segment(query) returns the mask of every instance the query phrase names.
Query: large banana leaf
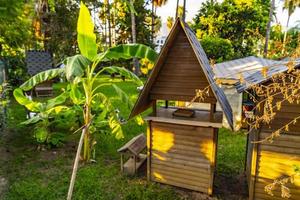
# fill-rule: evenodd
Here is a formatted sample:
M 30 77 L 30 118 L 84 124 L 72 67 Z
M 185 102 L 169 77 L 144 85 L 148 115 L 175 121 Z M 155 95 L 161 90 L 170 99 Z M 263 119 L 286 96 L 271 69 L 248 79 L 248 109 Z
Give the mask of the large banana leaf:
M 50 99 L 46 102 L 46 110 L 52 109 L 56 106 L 61 104 L 64 103 L 69 96 L 70 95 L 66 92 L 63 92 L 63 93 L 54 98 Z
M 34 124 L 40 121 L 41 120 L 43 119 L 38 115 L 37 116 L 33 116 L 33 117 L 28 119 L 28 120 L 21 122 L 21 125 L 25 125 Z
M 77 55 L 70 57 L 66 58 L 64 62 L 65 66 L 65 70 L 66 78 L 70 81 L 74 80 L 75 77 L 82 77 L 84 74 L 86 67 L 91 64 L 91 61 L 85 57 L 81 55 Z
M 41 72 L 35 75 L 21 85 L 20 88 L 24 91 L 28 91 L 30 90 L 37 85 L 41 83 L 52 79 L 56 77 L 64 72 L 64 69 L 60 69 L 61 68 L 57 69 L 52 69 Z
M 88 8 L 85 6 L 83 2 L 81 2 L 79 15 L 77 27 L 77 38 L 79 47 L 81 54 L 91 60 L 93 60 L 97 53 L 96 36 L 94 32 L 94 25 L 91 18 Z
M 141 44 L 122 44 L 115 47 L 109 48 L 104 54 L 104 56 L 101 54 L 97 56 L 96 61 L 98 57 L 99 58 L 103 58 L 103 57 L 110 60 L 127 59 L 136 58 L 145 58 L 154 63 L 156 60 L 158 55 L 157 54 L 153 49 L 145 45 Z
M 30 100 L 23 94 L 23 90 L 19 88 L 16 88 L 13 93 L 13 94 L 15 98 L 18 103 L 24 106 L 29 110 L 35 112 L 40 112 L 43 108 L 43 104 L 39 102 L 37 102 Z

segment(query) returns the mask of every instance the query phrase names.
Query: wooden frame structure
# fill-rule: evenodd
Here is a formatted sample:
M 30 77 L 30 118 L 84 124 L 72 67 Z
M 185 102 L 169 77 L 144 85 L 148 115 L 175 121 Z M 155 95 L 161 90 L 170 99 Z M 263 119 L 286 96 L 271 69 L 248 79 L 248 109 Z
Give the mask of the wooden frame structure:
M 300 166 L 300 123 L 298 120 L 290 126 L 288 131 L 284 131 L 280 136 L 273 139 L 273 142 L 266 141 L 258 143 L 254 143 L 254 141 L 261 141 L 299 115 L 300 111 L 300 105 L 295 102 L 290 104 L 282 95 L 279 94 L 274 96 L 274 105 L 277 102 L 281 102 L 281 109 L 277 111 L 275 117 L 270 124 L 262 124 L 260 128 L 249 133 L 248 141 L 247 166 L 246 171 L 249 190 L 249 200 L 275 200 L 284 199 L 281 197 L 283 188 L 278 184 L 273 192 L 274 196 L 268 195 L 265 190 L 265 186 L 272 184 L 275 180 L 279 180 L 283 178 L 288 177 L 294 174 L 293 166 Z M 290 189 L 291 197 L 288 199 L 296 200 L 300 199 L 300 178 L 296 176 L 293 183 L 287 183 L 286 186 Z M 272 83 L 272 79 L 263 77 L 260 72 L 249 77 L 248 79 L 253 81 L 257 84 L 262 84 L 266 86 Z M 238 91 L 242 92 L 249 89 L 249 86 L 240 84 L 236 86 Z M 288 69 L 281 67 L 280 72 L 284 72 Z M 271 77 L 276 71 L 274 72 L 267 75 Z M 246 82 L 251 85 L 251 81 Z M 259 109 L 263 112 L 264 112 L 264 109 Z
M 118 150 L 118 151 L 121 155 L 121 171 L 129 175 L 133 175 L 137 173 L 138 170 L 142 165 L 146 159 L 146 155 L 141 153 L 146 147 L 146 139 L 145 135 L 142 133 L 137 136 L 131 139 L 131 140 Z M 130 157 L 128 161 L 124 164 L 124 158 L 126 154 Z
M 232 128 L 233 122 L 231 108 L 222 90 L 218 87 L 214 81 L 214 74 L 205 53 L 195 35 L 188 25 L 181 20 L 177 19 L 169 35 L 151 74 L 144 87 L 129 117 L 133 117 L 151 107 L 154 109 L 152 115 L 146 118 L 148 122 L 147 143 L 147 175 L 149 180 L 189 189 L 206 193 L 211 195 L 213 191 L 213 185 L 217 146 L 217 138 L 218 130 L 222 125 L 223 112 L 216 112 L 216 104 L 219 103 L 229 124 Z M 210 104 L 210 110 L 201 110 L 193 109 L 194 114 L 190 117 L 181 117 L 173 114 L 179 109 L 168 106 L 168 101 L 178 101 L 189 102 L 195 97 L 197 89 L 203 89 L 209 87 L 208 95 L 202 102 Z M 162 100 L 166 101 L 166 106 L 157 108 L 157 100 Z

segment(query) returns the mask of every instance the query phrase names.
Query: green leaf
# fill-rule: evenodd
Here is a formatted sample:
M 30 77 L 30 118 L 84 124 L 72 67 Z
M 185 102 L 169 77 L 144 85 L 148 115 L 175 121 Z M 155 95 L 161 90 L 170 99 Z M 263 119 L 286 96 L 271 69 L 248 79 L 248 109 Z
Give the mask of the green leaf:
M 77 38 L 79 47 L 81 54 L 91 60 L 93 60 L 97 53 L 96 36 L 94 32 L 94 25 L 88 9 L 84 4 L 85 3 L 81 2 L 80 7 L 79 16 L 77 26 Z
M 20 123 L 23 125 L 25 125 L 34 124 L 43 119 L 38 115 L 36 116 L 35 116 L 23 122 Z
M 129 7 L 130 11 L 131 12 L 135 14 L 136 16 L 137 14 L 137 13 L 134 7 L 133 3 L 132 3 L 127 0 L 125 0 L 126 5 Z
M 48 100 L 46 104 L 46 110 L 48 110 L 60 104 L 64 103 L 69 96 L 70 95 L 66 92 L 63 92 L 63 93 L 56 97 Z
M 40 112 L 42 110 L 43 106 L 43 104 L 39 102 L 35 102 L 31 100 L 28 99 L 23 93 L 22 89 L 18 88 L 16 88 L 13 93 L 13 94 L 15 98 L 18 103 L 24 106 L 29 110 L 35 112 Z
M 70 57 L 66 58 L 64 62 L 65 66 L 65 72 L 67 80 L 72 81 L 73 81 L 75 77 L 82 77 L 84 74 L 84 72 L 88 65 L 91 64 L 91 61 L 85 57 L 81 55 L 77 55 Z
M 108 123 L 109 121 L 109 126 L 111 129 L 113 135 L 115 135 L 116 139 L 120 139 L 124 138 L 124 137 L 121 125 L 115 113 L 112 113 L 109 118 Z
M 70 89 L 70 97 L 74 104 L 79 105 L 83 103 L 84 103 L 84 97 L 80 90 L 81 89 L 79 89 L 77 84 L 71 84 L 69 85 Z
M 105 58 L 106 58 L 110 60 L 124 59 L 139 58 L 145 58 L 149 60 L 150 62 L 154 63 L 156 60 L 158 55 L 157 54 L 153 49 L 145 45 L 141 44 L 123 44 L 115 47 L 109 48 L 105 53 L 104 59 Z
M 63 111 L 64 110 L 66 110 L 70 108 L 66 106 L 56 106 L 54 107 L 53 107 L 47 110 L 46 112 L 47 114 L 51 114 L 52 112 L 56 114 L 57 114 Z
M 35 75 L 21 85 L 20 88 L 24 91 L 28 91 L 30 90 L 37 85 L 41 83 L 52 79 L 56 77 L 64 72 L 64 69 L 60 69 L 61 68 L 57 69 L 52 69 L 41 72 Z
M 37 142 L 41 143 L 45 142 L 48 136 L 48 131 L 46 127 L 40 126 L 36 126 L 38 127 L 35 127 L 34 131 L 34 135 L 37 141 Z
M 128 70 L 124 68 L 113 66 L 109 67 L 104 67 L 102 70 L 103 72 L 107 72 L 111 74 L 118 73 L 116 74 L 120 74 L 120 75 L 125 77 L 130 80 L 134 81 L 137 85 L 142 86 L 143 84 L 143 83 L 135 74 Z
M 122 103 L 123 104 L 125 104 L 126 105 L 128 109 L 132 109 L 133 105 L 133 104 L 128 96 L 124 91 L 114 84 L 112 84 L 113 87 Z

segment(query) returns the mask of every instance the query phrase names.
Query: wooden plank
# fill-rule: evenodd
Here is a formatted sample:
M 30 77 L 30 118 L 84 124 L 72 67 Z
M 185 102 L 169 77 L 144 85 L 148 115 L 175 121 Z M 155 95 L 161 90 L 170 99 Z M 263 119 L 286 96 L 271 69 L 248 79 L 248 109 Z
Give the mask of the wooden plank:
M 166 162 L 160 160 L 156 160 L 152 162 L 151 165 L 157 165 L 161 166 L 170 167 L 175 169 L 175 168 L 179 170 L 190 171 L 197 173 L 205 174 L 209 174 L 210 172 L 210 168 L 202 168 L 186 165 L 184 165 L 176 163 Z
M 190 126 L 190 129 L 183 125 L 172 124 L 162 123 L 157 124 L 156 122 L 153 128 L 154 134 L 164 134 L 164 131 L 172 132 L 172 133 L 177 135 L 179 136 L 194 137 L 196 137 L 191 139 L 196 139 L 200 141 L 202 141 L 208 139 L 212 139 L 213 137 L 213 130 L 212 128 L 196 127 Z
M 171 82 L 164 80 L 160 81 L 159 79 L 154 85 L 153 87 L 168 87 L 175 88 L 173 87 L 186 88 L 195 88 L 195 85 L 198 90 L 200 86 L 208 85 L 207 81 L 198 80 L 194 82 L 193 82 L 186 80 L 187 81 L 183 80 L 184 81 L 179 80 L 175 82 Z
M 187 95 L 169 94 L 150 94 L 150 99 L 153 100 L 168 100 L 179 101 L 183 101 L 190 102 L 195 96 L 196 95 L 191 95 L 185 96 Z M 198 100 L 195 102 L 204 103 L 215 103 L 218 101 L 214 98 L 212 97 L 210 98 L 206 98 L 202 101 L 203 100 L 199 101 Z
M 195 132 L 196 132 L 202 135 L 202 134 L 205 135 L 205 133 L 210 133 L 212 138 L 213 132 L 213 130 L 209 128 L 196 126 L 183 125 L 177 124 L 173 124 L 161 122 L 153 122 L 154 126 L 154 131 L 156 127 L 161 128 L 166 128 L 172 130 L 177 130 L 179 129 L 184 131 L 185 130 L 193 132 L 191 133 L 192 135 L 194 131 Z
M 193 97 L 196 96 L 196 91 L 195 89 L 183 88 L 161 88 L 153 87 L 150 92 L 150 94 L 154 94 L 169 95 L 180 95 L 189 96 Z
M 190 190 L 202 192 L 206 193 L 207 192 L 207 188 L 205 188 L 201 187 L 188 184 L 179 182 L 178 181 L 168 180 L 163 180 L 156 178 L 153 177 L 153 179 L 154 181 L 166 184 L 171 185 L 182 188 L 190 189 Z
M 182 120 L 180 119 L 169 119 L 161 117 L 148 117 L 144 118 L 147 120 L 151 120 L 157 122 L 171 123 L 176 124 L 187 125 L 196 126 L 209 127 L 220 128 L 222 127 L 222 123 L 203 122 L 199 121 Z
M 212 146 L 211 155 L 211 160 L 210 158 L 211 166 L 209 182 L 208 193 L 210 195 L 212 195 L 213 191 L 213 187 L 214 177 L 216 162 L 216 153 L 217 143 L 217 139 L 218 129 L 214 129 L 214 133 Z
M 270 146 L 281 147 L 286 147 L 291 148 L 300 149 L 300 147 L 299 142 L 295 141 L 284 141 L 276 140 L 276 139 L 272 142 L 265 142 L 261 144 L 264 145 Z
M 249 200 L 254 200 L 255 194 L 255 184 L 256 180 L 257 166 L 258 148 L 258 144 L 256 142 L 254 145 L 253 143 L 252 150 L 251 167 L 251 171 L 249 185 Z M 259 136 L 260 129 L 256 130 L 249 134 L 254 134 L 253 140 L 254 138 L 255 142 L 258 138 Z
M 178 167 L 164 165 L 152 163 L 152 169 L 156 170 L 155 169 L 164 171 L 168 171 L 179 174 L 185 174 L 187 176 L 191 176 L 204 179 L 204 180 L 208 180 L 209 178 L 209 172 L 206 172 L 202 170 L 188 170 L 182 169 L 181 167 L 177 168 Z
M 280 135 L 282 136 L 274 138 L 274 141 L 292 141 L 296 143 L 300 143 L 300 134 L 299 132 L 299 136 L 295 135 L 289 135 L 288 133 L 284 133 L 282 134 Z M 269 132 L 261 132 L 260 134 L 260 138 L 262 139 L 267 137 L 271 135 L 271 132 L 267 133 Z
M 151 121 L 148 122 L 147 135 L 147 180 L 150 181 L 151 179 L 151 158 L 152 156 L 151 157 L 152 145 L 151 141 L 152 135 L 152 131 L 151 126 L 152 128 Z
M 173 145 L 178 145 L 194 147 L 198 149 L 201 148 L 203 148 L 203 146 L 207 146 L 210 143 L 212 143 L 210 139 L 208 138 L 207 138 L 204 140 L 202 140 L 198 138 L 202 136 L 195 137 L 191 136 L 175 135 L 174 137 L 176 138 L 164 138 L 160 139 L 159 137 L 163 137 L 165 135 L 163 134 L 157 134 L 157 132 L 155 132 L 153 133 L 153 137 L 152 139 L 153 143 L 159 143 L 164 142 L 169 143 L 173 143 Z M 156 141 L 156 138 L 158 138 L 158 141 Z M 194 138 L 194 142 L 193 140 Z
M 276 146 L 266 145 L 266 144 L 264 145 L 260 145 L 260 149 L 266 151 L 272 151 L 280 153 L 287 153 L 292 155 L 296 154 L 294 155 L 299 155 L 300 153 L 300 149 L 290 148 L 284 148 Z
M 152 156 L 151 158 L 153 163 L 158 163 L 156 164 L 163 162 L 165 162 L 177 164 L 187 166 L 196 167 L 206 169 L 210 169 L 210 165 L 208 164 L 203 163 L 199 163 L 191 161 L 175 160 L 176 159 L 171 160 L 171 159 L 167 161 L 162 161 L 159 159 Z
M 276 160 L 278 159 L 279 160 L 284 159 L 286 161 L 292 160 L 293 161 L 299 161 L 300 163 L 300 155 L 296 155 L 283 153 L 278 153 L 266 151 L 259 151 L 259 155 L 263 157 L 270 158 L 270 159 L 273 158 Z
M 181 149 L 175 148 L 177 149 L 172 148 L 166 152 L 170 154 L 182 155 L 187 156 L 198 157 L 204 159 L 208 159 L 207 154 L 206 156 L 206 152 L 202 152 L 198 151 L 199 152 L 190 151 L 185 149 Z M 207 149 L 208 148 L 202 148 L 204 149 L 200 149 L 203 151 Z M 162 152 L 161 150 L 160 152 Z
M 157 167 L 152 166 L 152 177 L 154 174 L 158 174 L 162 176 L 162 178 L 169 177 L 181 179 L 195 182 L 198 185 L 205 187 L 207 187 L 208 183 L 209 176 L 203 177 L 199 176 L 199 174 L 195 175 L 197 176 L 193 175 L 184 173 L 180 173 L 169 170 L 163 169 L 159 167 L 155 168 Z M 171 167 L 170 169 L 172 169 Z
M 197 162 L 207 164 L 212 164 L 208 159 L 202 156 L 196 155 L 198 156 L 187 155 L 172 153 L 166 152 L 168 153 L 164 153 L 153 149 L 152 152 L 152 156 L 157 158 L 163 161 L 174 160 L 181 160 L 186 161 Z
M 181 183 L 186 185 L 190 185 L 199 187 L 204 188 L 208 188 L 208 184 L 207 183 L 203 183 L 197 180 L 191 180 L 184 178 L 171 175 L 167 175 L 165 172 L 163 175 L 157 173 L 157 174 L 152 173 L 151 176 L 151 178 L 156 180 L 163 181 L 169 181 Z M 161 176 L 161 177 L 158 176 L 162 175 Z M 207 190 L 206 191 L 207 193 Z
M 143 155 L 145 154 L 141 155 L 140 156 L 140 160 L 136 162 L 134 158 L 130 158 L 124 165 L 122 169 L 126 174 L 130 175 L 134 175 L 142 165 L 145 161 L 147 157 L 147 155 Z

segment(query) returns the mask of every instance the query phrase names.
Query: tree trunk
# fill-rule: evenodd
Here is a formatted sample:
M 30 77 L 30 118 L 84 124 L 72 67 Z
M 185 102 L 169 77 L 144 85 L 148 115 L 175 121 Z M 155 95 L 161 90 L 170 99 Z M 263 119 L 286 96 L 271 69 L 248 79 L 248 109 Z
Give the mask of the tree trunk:
M 132 30 L 132 43 L 137 43 L 136 27 L 136 23 L 135 14 L 131 9 L 131 22 L 132 28 L 131 26 Z M 141 74 L 139 66 L 139 62 L 138 62 L 137 58 L 133 58 L 133 65 L 135 74 L 138 76 Z M 130 0 L 130 3 L 133 8 L 134 5 L 133 0 Z
M 155 24 L 154 19 L 155 21 L 154 14 L 154 1 L 152 0 L 152 17 L 151 32 L 151 42 L 154 43 L 154 22 Z
M 110 48 L 112 46 L 112 42 L 111 27 L 111 23 L 110 8 L 110 4 L 109 0 L 107 0 L 107 5 L 106 3 L 107 7 L 106 11 L 107 13 L 108 28 L 109 45 Z
M 289 13 L 287 20 L 286 29 L 284 34 L 283 43 L 282 52 L 282 56 L 285 52 L 286 42 L 287 37 L 288 29 L 290 18 L 291 15 Z
M 183 15 L 182 19 L 185 23 L 186 13 L 186 0 L 184 0 L 183 5 Z
M 176 8 L 176 12 L 175 19 L 176 20 L 178 16 L 178 10 L 179 4 L 179 0 L 177 0 Z
M 270 37 L 271 26 L 273 15 L 275 4 L 275 0 L 271 0 L 270 3 L 269 18 L 269 20 L 267 24 L 266 33 L 265 43 L 264 50 L 264 57 L 267 57 L 268 53 L 268 45 Z

